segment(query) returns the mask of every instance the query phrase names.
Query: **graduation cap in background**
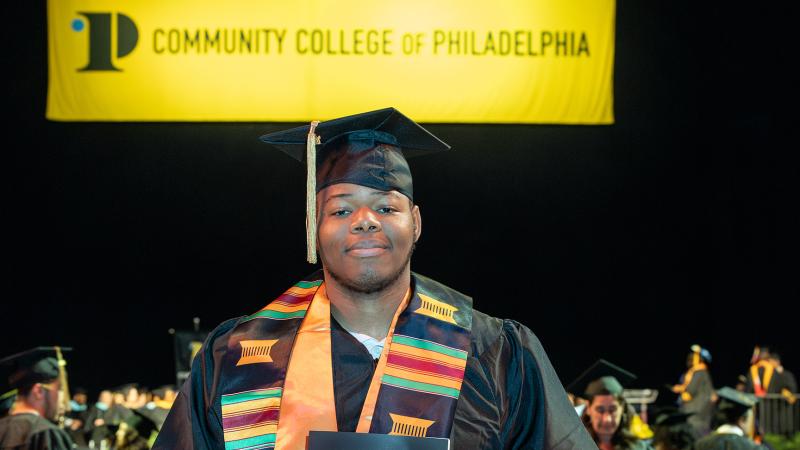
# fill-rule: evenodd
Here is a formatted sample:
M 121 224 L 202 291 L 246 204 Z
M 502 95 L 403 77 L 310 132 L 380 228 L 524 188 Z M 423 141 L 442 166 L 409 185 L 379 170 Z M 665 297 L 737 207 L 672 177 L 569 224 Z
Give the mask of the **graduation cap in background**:
M 597 395 L 621 395 L 624 389 L 623 386 L 628 385 L 638 378 L 636 375 L 604 359 L 600 359 L 591 366 L 567 386 L 567 391 L 585 398 L 590 399 Z
M 322 122 L 315 121 L 308 125 L 264 135 L 260 139 L 307 165 L 306 225 L 307 229 L 307 258 L 309 263 L 316 263 L 316 193 L 328 186 L 341 183 L 351 183 L 383 191 L 395 190 L 413 200 L 412 178 L 406 158 L 451 149 L 448 145 L 394 108 L 386 108 Z
M 656 415 L 653 425 L 657 427 L 660 426 L 677 426 L 687 424 L 688 418 L 694 415 L 694 412 L 682 412 L 676 407 L 672 406 L 668 406 L 660 409 Z
M 743 414 L 758 403 L 758 398 L 753 394 L 742 392 L 727 386 L 721 388 L 716 391 L 719 398 L 718 409 L 722 411 L 729 410 L 735 411 L 739 414 Z
M 30 386 L 36 383 L 50 382 L 60 377 L 60 368 L 66 365 L 61 352 L 72 351 L 70 347 L 37 347 L 3 358 L 0 362 L 0 370 L 3 380 L 9 388 L 14 389 Z

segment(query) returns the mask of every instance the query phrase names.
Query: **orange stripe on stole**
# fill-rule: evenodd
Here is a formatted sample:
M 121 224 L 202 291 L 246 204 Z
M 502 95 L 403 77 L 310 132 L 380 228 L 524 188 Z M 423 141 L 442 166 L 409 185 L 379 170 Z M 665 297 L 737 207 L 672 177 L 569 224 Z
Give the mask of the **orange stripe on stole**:
M 295 339 L 284 383 L 280 414 L 276 438 L 275 450 L 305 450 L 308 431 L 337 431 L 337 427 L 331 355 L 330 316 L 330 305 L 324 283 L 318 288 Z

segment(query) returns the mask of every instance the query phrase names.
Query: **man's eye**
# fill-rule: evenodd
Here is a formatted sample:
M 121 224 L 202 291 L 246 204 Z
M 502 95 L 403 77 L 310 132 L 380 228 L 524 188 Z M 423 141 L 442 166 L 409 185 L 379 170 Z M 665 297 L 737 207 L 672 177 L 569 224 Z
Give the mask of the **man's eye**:
M 387 207 L 389 206 L 385 207 L 382 207 L 377 209 L 377 213 L 378 212 L 382 214 L 388 214 L 393 212 L 396 210 L 392 207 Z
M 350 213 L 349 212 L 349 211 L 345 209 L 338 209 L 340 210 L 336 210 L 331 214 L 334 216 L 345 216 Z

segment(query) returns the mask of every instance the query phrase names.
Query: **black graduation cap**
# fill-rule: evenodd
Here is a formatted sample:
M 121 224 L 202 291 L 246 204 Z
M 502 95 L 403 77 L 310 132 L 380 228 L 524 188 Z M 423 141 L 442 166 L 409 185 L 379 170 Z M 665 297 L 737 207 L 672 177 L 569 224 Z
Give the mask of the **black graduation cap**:
M 3 377 L 11 388 L 19 388 L 39 383 L 52 381 L 59 377 L 59 367 L 66 364 L 61 357 L 61 352 L 73 350 L 67 347 L 37 347 L 4 358 L 0 361 Z
M 307 216 L 308 262 L 316 263 L 316 193 L 328 186 L 341 183 L 350 183 L 385 191 L 395 190 L 413 200 L 412 176 L 406 158 L 451 149 L 448 145 L 394 108 L 386 108 L 322 122 L 315 121 L 308 125 L 264 135 L 260 139 L 298 160 L 307 164 Z
M 567 386 L 567 391 L 577 395 L 581 395 L 589 399 L 597 395 L 621 395 L 623 391 L 623 386 L 628 385 L 632 382 L 637 379 L 636 375 L 604 359 L 600 359 L 591 366 Z
M 693 416 L 695 412 L 683 412 L 673 406 L 668 406 L 660 409 L 656 415 L 655 414 L 654 426 L 673 426 L 686 424 L 689 417 Z
M 717 394 L 720 399 L 720 408 L 724 409 L 726 407 L 734 407 L 746 410 L 755 406 L 759 399 L 755 395 L 737 390 L 726 386 L 717 390 Z

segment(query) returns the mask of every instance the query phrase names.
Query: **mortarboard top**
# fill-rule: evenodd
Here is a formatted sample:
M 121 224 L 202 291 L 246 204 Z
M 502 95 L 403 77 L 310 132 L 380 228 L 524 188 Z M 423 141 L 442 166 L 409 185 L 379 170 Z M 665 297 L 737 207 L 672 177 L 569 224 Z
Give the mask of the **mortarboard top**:
M 739 391 L 735 389 L 726 386 L 717 390 L 717 394 L 720 398 L 720 408 L 731 407 L 735 407 L 743 409 L 748 409 L 753 407 L 758 402 L 758 398 L 755 395 Z
M 688 418 L 696 414 L 692 412 L 688 413 L 682 412 L 677 408 L 670 405 L 659 410 L 658 414 L 655 415 L 654 426 L 670 426 L 679 425 L 687 423 Z
M 73 350 L 68 347 L 38 347 L 3 358 L 0 362 L 0 370 L 2 370 L 2 376 L 10 388 L 19 388 L 32 385 L 36 383 L 48 382 L 54 380 L 59 377 L 59 353 Z
M 396 190 L 413 200 L 412 176 L 406 158 L 451 149 L 448 145 L 394 108 L 386 108 L 322 122 L 313 122 L 308 125 L 261 136 L 260 140 L 307 164 L 307 215 L 308 261 L 316 263 L 316 193 L 328 186 L 341 183 L 350 183 L 384 191 Z
M 591 366 L 567 386 L 567 391 L 584 397 L 590 399 L 597 395 L 621 395 L 623 391 L 623 386 L 629 384 L 637 379 L 636 375 L 604 359 L 600 359 Z

